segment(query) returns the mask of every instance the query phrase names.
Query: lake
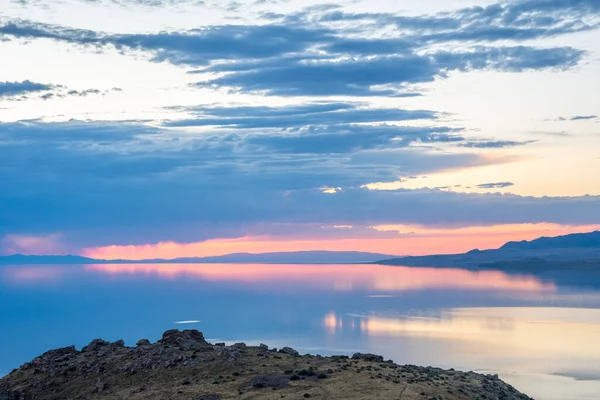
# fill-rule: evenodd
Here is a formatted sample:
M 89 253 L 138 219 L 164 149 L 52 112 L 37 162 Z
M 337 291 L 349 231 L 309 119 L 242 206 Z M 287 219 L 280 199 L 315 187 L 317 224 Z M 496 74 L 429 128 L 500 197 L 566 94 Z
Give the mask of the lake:
M 166 329 L 199 329 L 211 341 L 265 343 L 272 347 L 291 346 L 302 352 L 325 354 L 350 354 L 356 351 L 378 353 L 401 364 L 413 364 L 494 373 L 520 390 L 540 400 L 597 399 L 600 392 L 600 273 L 577 274 L 566 272 L 538 275 L 452 269 L 393 267 L 368 265 L 182 264 L 128 264 L 124 265 L 92 265 L 0 266 L 0 376 L 47 350 L 74 344 L 79 348 L 97 337 L 112 341 L 123 338 L 129 346 L 144 337 L 155 342 Z

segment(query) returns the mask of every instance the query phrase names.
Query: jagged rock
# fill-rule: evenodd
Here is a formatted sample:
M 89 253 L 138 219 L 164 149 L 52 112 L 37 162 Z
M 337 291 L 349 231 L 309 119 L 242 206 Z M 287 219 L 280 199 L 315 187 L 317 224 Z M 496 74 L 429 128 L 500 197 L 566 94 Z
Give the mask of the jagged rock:
M 384 362 L 384 358 L 382 356 L 369 353 L 354 353 L 351 359 L 368 361 L 375 362 Z
M 101 339 L 94 339 L 86 346 L 82 347 L 82 352 L 85 352 L 96 351 L 103 348 L 103 347 L 111 345 L 110 344 L 110 343 Z
M 299 352 L 294 349 L 290 347 L 283 347 L 283 348 L 279 350 L 279 353 L 287 354 L 292 356 L 297 357 L 299 356 Z
M 151 342 L 147 339 L 139 339 L 141 340 L 137 341 L 136 346 L 147 346 L 151 345 Z
M 120 339 L 122 340 L 118 340 L 113 343 L 116 346 L 120 347 L 124 347 L 125 343 L 124 340 Z

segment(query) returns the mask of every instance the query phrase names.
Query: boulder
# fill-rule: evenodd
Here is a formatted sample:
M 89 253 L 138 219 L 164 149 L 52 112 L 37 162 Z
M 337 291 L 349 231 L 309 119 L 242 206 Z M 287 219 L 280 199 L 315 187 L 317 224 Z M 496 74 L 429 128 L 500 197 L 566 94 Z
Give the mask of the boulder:
M 283 347 L 283 348 L 279 350 L 279 353 L 287 354 L 292 356 L 297 357 L 299 356 L 299 352 L 294 349 L 290 347 Z
M 212 347 L 205 339 L 202 333 L 196 330 L 187 330 L 181 331 L 174 329 L 166 331 L 158 342 L 164 345 L 178 347 L 183 350 L 191 350 L 212 349 Z

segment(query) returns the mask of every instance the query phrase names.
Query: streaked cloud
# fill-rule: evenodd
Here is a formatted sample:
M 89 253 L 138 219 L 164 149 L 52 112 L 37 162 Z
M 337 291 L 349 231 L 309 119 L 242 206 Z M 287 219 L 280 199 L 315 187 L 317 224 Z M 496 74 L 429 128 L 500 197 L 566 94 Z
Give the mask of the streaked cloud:
M 510 182 L 497 182 L 493 183 L 486 183 L 477 185 L 478 188 L 486 189 L 505 188 L 509 187 L 514 186 L 514 183 Z

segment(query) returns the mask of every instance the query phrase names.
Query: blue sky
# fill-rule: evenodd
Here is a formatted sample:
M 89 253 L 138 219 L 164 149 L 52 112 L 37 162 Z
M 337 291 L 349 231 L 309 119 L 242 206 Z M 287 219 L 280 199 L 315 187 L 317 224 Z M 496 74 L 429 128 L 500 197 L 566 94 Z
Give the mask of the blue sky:
M 417 1 L 344 1 L 337 4 L 308 0 L 209 1 L 47 0 L 0 0 L 0 182 L 0 252 L 119 254 L 124 245 L 134 253 L 167 242 L 176 246 L 167 254 L 177 256 L 180 244 L 213 243 L 204 254 L 250 249 L 265 250 L 270 242 L 289 243 L 284 249 L 345 248 L 411 253 L 409 236 L 430 240 L 468 228 L 488 232 L 515 232 L 515 238 L 590 229 L 600 222 L 600 96 L 600 2 L 596 0 Z M 441 248 L 421 245 L 416 252 L 435 252 Z M 516 226 L 535 226 L 525 236 Z M 349 240 L 341 247 L 331 244 L 337 240 Z M 471 236 L 456 251 L 470 246 Z

